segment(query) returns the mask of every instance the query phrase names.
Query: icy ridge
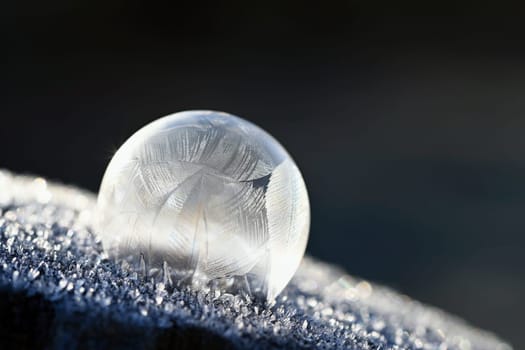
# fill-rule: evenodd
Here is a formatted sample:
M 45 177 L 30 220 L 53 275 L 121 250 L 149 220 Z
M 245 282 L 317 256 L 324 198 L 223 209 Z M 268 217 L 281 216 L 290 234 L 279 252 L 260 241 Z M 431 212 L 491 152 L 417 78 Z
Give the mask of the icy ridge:
M 434 308 L 423 305 L 394 291 L 351 276 L 334 267 L 307 256 L 291 282 L 272 304 L 259 304 L 246 295 L 234 295 L 212 288 L 204 288 L 200 291 L 178 286 L 165 271 L 162 279 L 148 279 L 107 258 L 91 229 L 92 216 L 95 200 L 93 194 L 71 187 L 50 183 L 43 178 L 17 175 L 0 170 L 0 290 L 4 293 L 21 293 L 29 298 L 39 296 L 54 309 L 48 348 L 151 348 L 165 332 L 177 332 L 177 337 L 184 337 L 186 330 L 197 329 L 225 340 L 223 347 L 259 349 L 264 348 L 372 349 L 434 349 L 438 350 L 511 349 L 509 345 L 489 333 L 473 328 L 461 320 Z M 118 344 L 111 337 L 122 338 Z

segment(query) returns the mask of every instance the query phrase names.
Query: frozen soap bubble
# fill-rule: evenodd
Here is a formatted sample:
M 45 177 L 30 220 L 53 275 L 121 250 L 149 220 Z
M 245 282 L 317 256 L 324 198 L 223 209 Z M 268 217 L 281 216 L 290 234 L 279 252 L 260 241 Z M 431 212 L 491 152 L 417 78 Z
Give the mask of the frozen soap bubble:
M 310 212 L 307 192 L 300 171 L 284 148 L 270 135 L 255 125 L 236 116 L 214 111 L 187 111 L 170 115 L 146 125 L 127 140 L 115 154 L 105 173 L 98 197 L 97 228 L 105 250 L 113 257 L 137 261 L 148 271 L 164 271 L 168 265 L 172 275 L 179 281 L 187 281 L 195 285 L 206 285 L 211 281 L 222 281 L 226 285 L 236 285 L 256 296 L 271 300 L 285 287 L 295 272 L 303 256 L 309 232 Z

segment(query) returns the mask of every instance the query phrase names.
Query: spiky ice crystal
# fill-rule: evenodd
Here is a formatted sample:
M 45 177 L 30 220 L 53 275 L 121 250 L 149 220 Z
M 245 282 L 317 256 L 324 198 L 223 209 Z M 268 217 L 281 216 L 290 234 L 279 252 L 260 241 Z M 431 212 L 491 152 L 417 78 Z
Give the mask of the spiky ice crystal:
M 284 148 L 270 135 L 255 125 L 236 116 L 214 111 L 186 111 L 167 116 L 145 126 L 128 139 L 115 154 L 104 175 L 98 198 L 98 219 L 97 230 L 107 251 L 112 255 L 125 259 L 131 257 L 142 263 L 147 271 L 169 267 L 177 280 L 189 280 L 194 285 L 234 278 L 235 286 L 271 301 L 279 294 L 292 277 L 303 257 L 307 241 L 310 221 L 309 203 L 305 184 L 297 167 Z

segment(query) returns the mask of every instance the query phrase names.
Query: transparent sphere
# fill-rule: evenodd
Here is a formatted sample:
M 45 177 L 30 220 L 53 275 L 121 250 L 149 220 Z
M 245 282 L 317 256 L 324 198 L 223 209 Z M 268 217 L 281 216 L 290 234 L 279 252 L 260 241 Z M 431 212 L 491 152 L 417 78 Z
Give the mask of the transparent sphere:
M 310 212 L 307 191 L 299 170 L 284 148 L 270 135 L 250 122 L 226 113 L 210 111 L 187 111 L 170 115 L 146 125 L 127 140 L 116 153 L 107 168 L 99 192 L 97 208 L 97 229 L 105 249 L 116 258 L 140 257 L 148 269 L 160 269 L 168 265 L 176 279 L 197 282 L 229 279 L 242 282 L 251 293 L 257 293 L 270 301 L 282 291 L 295 272 L 303 256 L 307 241 L 310 222 Z

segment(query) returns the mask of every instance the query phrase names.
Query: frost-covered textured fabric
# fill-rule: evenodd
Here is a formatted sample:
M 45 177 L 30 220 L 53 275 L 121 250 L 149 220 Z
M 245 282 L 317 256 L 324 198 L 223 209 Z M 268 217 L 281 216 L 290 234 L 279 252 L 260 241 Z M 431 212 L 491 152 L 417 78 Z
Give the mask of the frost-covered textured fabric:
M 148 280 L 107 258 L 91 230 L 94 195 L 74 188 L 51 184 L 40 178 L 18 176 L 0 170 L 0 307 L 3 311 L 0 344 L 17 345 L 38 335 L 37 347 L 102 349 L 107 348 L 207 348 L 262 349 L 268 348 L 297 349 L 410 349 L 507 350 L 511 347 L 493 335 L 471 327 L 462 321 L 439 310 L 421 304 L 386 288 L 350 276 L 334 267 L 309 258 L 305 259 L 291 282 L 271 305 L 261 305 L 245 295 L 233 295 L 213 289 L 203 289 L 199 292 L 174 285 L 167 273 L 161 281 Z M 38 326 L 27 328 L 26 323 Z
M 247 285 L 250 291 L 270 300 L 280 293 L 296 271 L 305 252 L 310 222 L 310 212 L 307 191 L 299 169 L 283 147 L 270 135 L 257 126 L 243 119 L 226 113 L 213 111 L 186 111 L 163 117 L 143 127 L 130 137 L 116 152 L 105 172 L 98 198 L 97 232 L 101 236 L 103 247 L 110 255 L 123 258 L 144 256 L 147 264 L 161 269 L 165 262 L 171 266 L 179 279 L 192 280 L 196 283 L 238 276 L 245 279 L 237 288 Z

